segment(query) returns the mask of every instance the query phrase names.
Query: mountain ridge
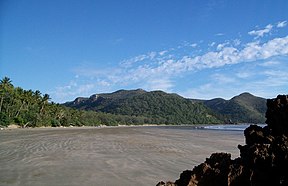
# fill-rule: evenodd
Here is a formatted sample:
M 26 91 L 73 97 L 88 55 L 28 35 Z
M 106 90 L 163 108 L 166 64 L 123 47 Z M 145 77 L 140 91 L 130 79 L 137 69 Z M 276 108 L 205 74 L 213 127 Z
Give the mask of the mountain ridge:
M 247 92 L 245 92 L 233 97 L 229 100 L 226 100 L 221 98 L 217 98 L 210 100 L 208 100 L 204 101 L 204 104 L 215 112 L 221 115 L 222 119 L 229 122 L 234 123 L 264 123 L 265 121 L 266 103 L 266 99 L 259 97 L 253 95 Z
M 88 98 L 78 97 L 73 101 L 64 103 L 63 105 L 82 110 L 91 110 L 114 114 L 134 116 L 142 116 L 150 118 L 156 118 L 165 123 L 177 123 L 186 124 L 182 122 L 200 122 L 208 121 L 214 123 L 265 123 L 266 99 L 255 96 L 247 92 L 242 93 L 228 100 L 221 98 L 216 98 L 208 100 L 192 99 L 185 98 L 175 93 L 167 93 L 163 91 L 155 90 L 157 91 L 146 91 L 142 89 L 136 89 L 134 90 L 120 90 L 110 93 L 93 94 Z

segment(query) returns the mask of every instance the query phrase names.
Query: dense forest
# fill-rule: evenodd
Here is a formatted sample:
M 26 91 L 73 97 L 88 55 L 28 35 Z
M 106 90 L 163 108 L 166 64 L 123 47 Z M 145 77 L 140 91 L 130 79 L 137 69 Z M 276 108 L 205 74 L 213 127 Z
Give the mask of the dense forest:
M 218 119 L 214 112 L 207 107 L 201 102 L 194 102 L 188 99 L 182 97 L 176 94 L 171 94 L 161 91 L 150 91 L 150 92 L 140 89 L 135 90 L 119 90 L 115 92 L 111 93 L 93 95 L 88 98 L 78 98 L 71 102 L 68 102 L 63 105 L 70 107 L 85 110 L 91 110 L 120 115 L 136 116 L 140 116 L 148 118 L 150 123 L 175 124 L 202 124 L 221 123 L 222 121 Z
M 153 123 L 160 123 L 160 121 L 155 121 L 145 117 L 129 116 L 119 115 L 99 112 L 78 110 L 61 105 L 50 101 L 50 96 L 47 94 L 43 94 L 38 90 L 35 91 L 31 90 L 25 90 L 19 87 L 14 87 L 10 78 L 4 77 L 0 82 L 0 126 L 4 127 L 12 124 L 16 124 L 22 127 L 39 127 L 43 126 L 47 127 L 68 126 L 87 126 L 110 125 L 117 125 L 121 124 L 126 125 L 136 124 Z
M 265 113 L 267 109 L 266 104 L 266 99 L 259 97 L 254 96 L 251 94 L 246 92 L 236 96 L 229 100 L 225 100 L 220 98 L 213 99 L 211 100 L 206 100 L 202 101 L 204 104 L 212 110 L 220 117 L 225 121 L 230 121 L 234 123 L 265 123 L 266 118 L 265 117 Z
M 16 124 L 22 127 L 39 127 L 43 126 L 47 127 L 72 126 L 94 126 L 105 125 L 109 126 L 122 125 L 161 124 L 177 125 L 178 124 L 201 124 L 234 123 L 265 123 L 266 99 L 254 96 L 248 93 L 244 93 L 234 97 L 230 100 L 226 100 L 219 98 L 208 100 L 197 100 L 187 99 L 175 94 L 169 94 L 162 91 L 154 91 L 148 92 L 142 89 L 132 90 L 121 90 L 111 93 L 99 94 L 95 94 L 87 98 L 77 98 L 73 101 L 62 104 L 51 102 L 51 97 L 47 94 L 43 94 L 38 90 L 25 90 L 20 87 L 14 87 L 11 80 L 5 76 L 0 82 L 0 126 L 4 127 L 12 124 Z

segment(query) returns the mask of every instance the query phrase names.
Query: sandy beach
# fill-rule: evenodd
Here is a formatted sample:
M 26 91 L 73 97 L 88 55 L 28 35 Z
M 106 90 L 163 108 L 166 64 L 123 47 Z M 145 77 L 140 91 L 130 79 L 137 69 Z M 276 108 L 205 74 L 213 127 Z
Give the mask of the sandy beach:
M 4 130 L 0 131 L 0 185 L 3 186 L 72 186 L 116 186 L 120 185 L 131 186 L 140 186 L 155 185 L 162 180 L 175 180 L 179 178 L 179 175 L 183 170 L 190 169 L 202 162 L 214 152 L 230 152 L 234 158 L 239 156 L 238 144 L 244 144 L 244 140 L 243 131 L 194 130 L 160 127 L 149 127 L 128 127 L 94 128 L 22 129 L 10 130 Z

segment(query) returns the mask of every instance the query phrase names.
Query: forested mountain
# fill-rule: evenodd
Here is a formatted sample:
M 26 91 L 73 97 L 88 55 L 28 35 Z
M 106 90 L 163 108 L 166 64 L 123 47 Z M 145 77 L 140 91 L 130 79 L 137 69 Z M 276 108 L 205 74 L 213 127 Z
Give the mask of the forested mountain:
M 208 107 L 216 113 L 217 113 L 220 118 L 227 122 L 240 123 L 264 123 L 265 121 L 266 103 L 266 99 L 258 97 L 255 96 L 249 93 L 243 93 L 237 96 L 236 96 L 229 100 L 225 100 L 220 98 L 218 98 L 210 100 L 200 101 L 202 102 Z
M 65 103 L 64 105 L 73 108 L 85 110 L 91 110 L 123 115 L 136 116 L 142 116 L 166 123 L 181 124 L 190 123 L 220 123 L 218 122 L 227 123 L 265 123 L 266 99 L 254 96 L 249 93 L 243 93 L 228 100 L 217 98 L 209 100 L 186 99 L 176 94 L 170 94 L 160 91 L 147 92 L 141 89 L 136 90 L 120 90 L 113 93 L 103 94 L 95 94 L 88 98 L 76 98 L 74 101 Z
M 52 127 L 63 126 L 80 126 L 115 125 L 123 124 L 124 125 L 149 123 L 150 122 L 149 118 L 133 116 L 129 116 L 115 115 L 107 113 L 98 112 L 92 111 L 83 111 L 74 109 L 58 104 L 49 101 L 51 97 L 47 94 L 42 95 L 42 93 L 38 90 L 35 91 L 31 90 L 25 90 L 20 87 L 14 87 L 11 80 L 7 77 L 4 77 L 0 82 L 0 127 L 4 127 L 12 124 L 16 124 L 22 127 L 39 127 L 43 126 L 47 127 L 52 126 Z
M 140 95 L 145 93 L 147 92 L 141 89 L 136 89 L 138 90 L 128 90 L 130 91 L 124 90 L 120 90 L 113 93 L 96 94 L 92 95 L 88 98 L 86 98 L 80 97 L 71 102 L 67 102 L 63 104 L 63 105 L 74 108 L 84 110 L 104 111 L 109 112 L 109 108 L 111 104 L 113 104 L 121 102 L 121 101 L 129 99 L 135 96 Z
M 120 90 L 112 93 L 100 94 L 95 94 L 87 98 L 76 98 L 73 102 L 68 102 L 62 105 L 51 102 L 49 94 L 43 94 L 39 91 L 25 90 L 20 87 L 14 87 L 11 80 L 5 76 L 0 82 L 0 126 L 6 126 L 10 124 L 16 124 L 24 127 L 28 126 L 32 127 L 47 126 L 84 126 L 105 125 L 158 124 L 209 124 L 234 122 L 237 123 L 265 123 L 266 100 L 262 98 L 256 97 L 248 93 L 244 93 L 229 100 L 218 98 L 210 100 L 193 100 L 184 98 L 176 94 L 169 94 L 162 91 L 154 91 L 148 92 L 141 89 L 133 90 Z
M 115 93 L 93 95 L 89 98 L 77 98 L 72 102 L 68 102 L 64 104 L 66 106 L 79 109 L 86 110 L 91 110 L 120 115 L 135 116 L 149 118 L 151 123 L 176 124 L 197 124 L 218 123 L 222 122 L 202 103 L 197 102 L 193 102 L 178 95 L 174 94 L 168 94 L 164 92 L 160 91 L 155 91 L 147 92 L 141 89 L 135 90 L 122 90 L 114 92 Z

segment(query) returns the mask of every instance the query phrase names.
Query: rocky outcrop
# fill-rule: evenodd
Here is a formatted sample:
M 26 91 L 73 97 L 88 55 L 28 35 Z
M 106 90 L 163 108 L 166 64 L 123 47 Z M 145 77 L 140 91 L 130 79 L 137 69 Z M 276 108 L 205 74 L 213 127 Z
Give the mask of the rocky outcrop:
M 227 153 L 214 153 L 203 163 L 193 168 L 193 170 L 187 170 L 181 173 L 180 178 L 173 183 L 158 182 L 157 186 L 227 186 L 243 186 L 248 185 L 257 186 L 274 185 L 272 186 L 288 185 L 288 102 L 288 96 L 284 95 L 280 95 L 276 98 L 267 100 L 266 123 L 268 125 L 262 128 L 256 125 L 250 125 L 244 132 L 246 144 L 244 146 L 238 145 L 241 156 L 231 161 L 231 155 Z

